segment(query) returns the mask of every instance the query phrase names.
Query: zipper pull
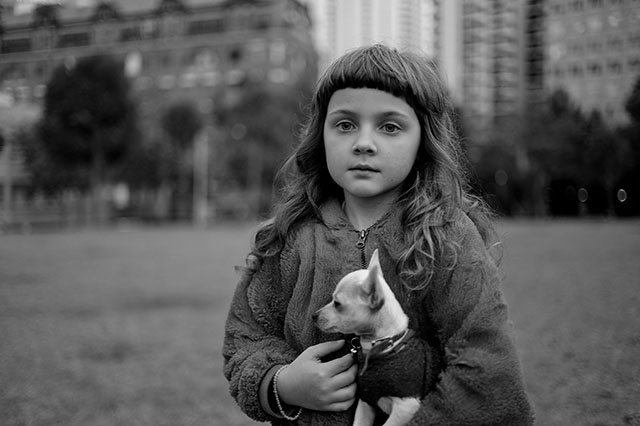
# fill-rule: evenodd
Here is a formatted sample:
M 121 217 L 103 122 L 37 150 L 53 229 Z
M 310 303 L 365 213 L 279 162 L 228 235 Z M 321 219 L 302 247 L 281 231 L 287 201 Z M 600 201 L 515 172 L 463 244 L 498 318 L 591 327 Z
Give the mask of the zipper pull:
M 362 249 L 365 247 L 366 239 L 368 235 L 368 230 L 366 229 L 362 229 L 364 230 L 359 231 L 359 239 L 356 245 L 357 248 Z

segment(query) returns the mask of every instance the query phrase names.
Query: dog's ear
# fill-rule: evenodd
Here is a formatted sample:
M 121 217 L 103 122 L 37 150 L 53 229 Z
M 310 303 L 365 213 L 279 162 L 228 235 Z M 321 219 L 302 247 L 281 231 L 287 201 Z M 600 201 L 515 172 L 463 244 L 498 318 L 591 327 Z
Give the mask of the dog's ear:
M 368 272 L 366 280 L 367 296 L 368 296 L 369 306 L 374 312 L 378 310 L 384 305 L 384 297 L 380 282 L 382 279 L 382 272 L 378 255 L 378 250 L 376 249 L 373 253 L 368 268 Z
M 372 254 L 369 264 L 368 270 L 371 271 L 373 267 L 374 268 L 376 267 L 380 268 L 379 258 L 378 249 L 375 249 L 373 253 Z

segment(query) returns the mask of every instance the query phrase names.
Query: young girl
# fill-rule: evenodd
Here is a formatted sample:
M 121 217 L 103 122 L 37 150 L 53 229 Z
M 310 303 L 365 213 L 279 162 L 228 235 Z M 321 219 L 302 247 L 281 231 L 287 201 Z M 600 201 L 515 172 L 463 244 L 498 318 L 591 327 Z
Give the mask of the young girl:
M 469 193 L 462 170 L 459 141 L 454 132 L 451 106 L 434 63 L 420 56 L 377 45 L 354 50 L 335 61 L 318 81 L 310 117 L 300 144 L 283 167 L 285 186 L 273 218 L 259 229 L 230 307 L 223 350 L 225 371 L 233 398 L 250 417 L 275 424 L 324 425 L 351 425 L 357 396 L 357 367 L 344 336 L 323 334 L 315 325 L 311 314 L 329 302 L 337 281 L 349 272 L 362 268 L 377 248 L 384 275 L 410 319 L 410 326 L 427 344 L 427 393 L 410 425 L 531 425 L 533 416 L 524 387 L 494 255 L 494 234 L 485 205 Z M 377 423 L 385 418 L 381 411 Z

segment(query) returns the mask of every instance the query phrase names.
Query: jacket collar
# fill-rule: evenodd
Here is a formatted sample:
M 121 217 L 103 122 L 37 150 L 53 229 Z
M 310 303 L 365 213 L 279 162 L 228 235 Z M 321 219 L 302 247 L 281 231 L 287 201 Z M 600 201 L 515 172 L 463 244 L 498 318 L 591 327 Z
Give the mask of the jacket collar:
M 321 205 L 320 209 L 321 219 L 324 224 L 330 229 L 335 230 L 345 230 L 361 231 L 354 228 L 342 207 L 342 203 L 339 199 L 332 198 Z M 401 210 L 396 208 L 390 208 L 386 214 L 372 225 L 369 229 L 380 229 L 382 228 L 397 231 L 401 231 Z

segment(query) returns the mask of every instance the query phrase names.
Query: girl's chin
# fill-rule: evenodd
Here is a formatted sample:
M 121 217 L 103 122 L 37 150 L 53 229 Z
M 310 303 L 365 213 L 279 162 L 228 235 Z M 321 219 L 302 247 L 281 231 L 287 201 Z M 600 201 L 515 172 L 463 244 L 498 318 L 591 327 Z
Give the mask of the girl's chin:
M 385 190 L 370 188 L 355 188 L 350 190 L 344 189 L 345 200 L 351 198 L 351 199 L 369 202 L 391 202 L 395 200 L 399 192 L 399 188 L 393 188 L 389 190 Z

